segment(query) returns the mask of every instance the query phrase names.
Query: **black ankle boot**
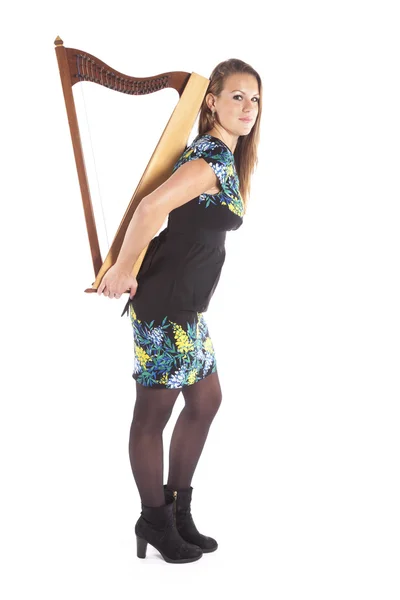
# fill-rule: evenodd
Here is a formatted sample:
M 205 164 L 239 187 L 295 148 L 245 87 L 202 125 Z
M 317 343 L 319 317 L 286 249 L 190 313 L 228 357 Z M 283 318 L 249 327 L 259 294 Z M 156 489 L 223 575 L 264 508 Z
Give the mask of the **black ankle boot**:
M 160 507 L 149 507 L 142 504 L 142 509 L 141 514 L 135 526 L 135 531 L 137 539 L 137 555 L 140 559 L 146 557 L 147 544 L 149 543 L 158 550 L 166 562 L 175 563 L 183 563 L 195 561 L 202 557 L 202 550 L 197 546 L 183 540 L 177 530 L 173 512 L 174 505 L 173 501 L 168 502 Z
M 191 512 L 192 487 L 178 490 L 173 490 L 164 484 L 164 490 L 166 502 L 170 502 L 171 500 L 175 500 L 175 505 L 174 509 L 176 521 L 176 526 L 179 533 L 184 540 L 201 548 L 203 552 L 214 552 L 218 547 L 216 540 L 200 533 L 197 529 L 192 517 Z

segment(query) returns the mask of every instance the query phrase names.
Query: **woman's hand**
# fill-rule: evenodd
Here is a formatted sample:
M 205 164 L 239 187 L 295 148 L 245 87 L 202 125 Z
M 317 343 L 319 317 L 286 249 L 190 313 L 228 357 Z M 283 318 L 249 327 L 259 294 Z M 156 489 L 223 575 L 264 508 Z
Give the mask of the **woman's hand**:
M 130 298 L 133 298 L 136 293 L 138 285 L 136 278 L 124 269 L 115 264 L 105 274 L 97 290 L 97 294 L 99 295 L 103 294 L 111 299 L 115 298 L 119 299 L 123 293 L 129 290 L 130 292 Z

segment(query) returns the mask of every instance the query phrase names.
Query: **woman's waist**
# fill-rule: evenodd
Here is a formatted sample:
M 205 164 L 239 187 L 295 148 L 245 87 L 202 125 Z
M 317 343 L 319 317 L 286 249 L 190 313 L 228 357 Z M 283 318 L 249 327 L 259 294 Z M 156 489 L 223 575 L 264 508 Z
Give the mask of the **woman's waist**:
M 165 238 L 168 244 L 168 241 L 172 243 L 176 242 L 179 243 L 179 238 L 186 242 L 194 242 L 217 248 L 225 248 L 226 231 L 213 230 L 208 228 L 188 226 L 183 227 L 178 224 L 169 223 L 167 227 L 163 232 L 165 231 Z

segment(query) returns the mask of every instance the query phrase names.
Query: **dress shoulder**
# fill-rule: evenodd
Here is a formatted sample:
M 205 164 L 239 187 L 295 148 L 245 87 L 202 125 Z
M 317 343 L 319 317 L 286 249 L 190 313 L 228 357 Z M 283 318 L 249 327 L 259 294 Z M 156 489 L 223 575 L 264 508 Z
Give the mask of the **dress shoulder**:
M 222 190 L 216 194 L 212 195 L 204 193 L 199 196 L 199 202 L 206 202 L 206 207 L 211 203 L 216 204 L 227 205 L 230 210 L 238 216 L 243 217 L 244 213 L 244 205 L 241 197 L 239 180 L 236 169 L 234 155 L 227 145 L 218 138 L 207 134 L 197 136 L 189 146 L 183 152 L 173 168 L 173 173 L 183 164 L 192 160 L 202 158 L 213 170 L 219 181 Z
M 196 137 L 193 141 L 184 151 L 174 166 L 173 172 L 177 170 L 181 165 L 192 160 L 202 158 L 212 167 L 222 186 L 226 183 L 227 176 L 230 171 L 228 168 L 234 163 L 234 158 L 230 149 L 219 139 L 207 134 L 203 134 Z

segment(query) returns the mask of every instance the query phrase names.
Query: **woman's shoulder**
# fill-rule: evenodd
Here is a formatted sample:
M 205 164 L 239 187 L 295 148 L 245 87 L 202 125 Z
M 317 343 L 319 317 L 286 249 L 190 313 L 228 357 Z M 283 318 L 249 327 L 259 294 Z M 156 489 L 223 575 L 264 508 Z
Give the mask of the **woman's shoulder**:
M 209 134 L 201 134 L 196 137 L 188 148 L 191 148 L 195 151 L 202 153 L 213 155 L 219 154 L 229 160 L 233 158 L 233 154 L 227 145 L 221 140 Z
M 233 155 L 227 145 L 218 138 L 216 138 L 208 134 L 202 134 L 196 136 L 192 142 L 187 146 L 174 166 L 174 170 L 175 170 L 184 163 L 192 160 L 196 158 L 203 158 L 213 162 L 217 162 L 228 165 L 234 160 Z

